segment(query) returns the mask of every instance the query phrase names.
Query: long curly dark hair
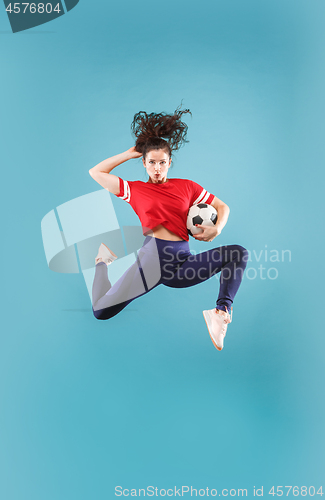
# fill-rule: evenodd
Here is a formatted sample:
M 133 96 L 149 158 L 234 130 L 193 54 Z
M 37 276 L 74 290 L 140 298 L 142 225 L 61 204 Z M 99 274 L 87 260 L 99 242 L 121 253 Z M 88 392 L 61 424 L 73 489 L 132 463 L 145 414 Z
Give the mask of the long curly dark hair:
M 135 114 L 131 126 L 131 130 L 136 139 L 135 147 L 137 152 L 142 153 L 144 159 L 149 151 L 161 149 L 166 150 L 171 158 L 172 152 L 177 150 L 185 143 L 189 141 L 186 138 L 188 127 L 181 119 L 184 114 L 191 113 L 189 109 L 181 110 L 181 104 L 175 111 L 173 115 L 164 113 L 148 113 L 141 111 Z

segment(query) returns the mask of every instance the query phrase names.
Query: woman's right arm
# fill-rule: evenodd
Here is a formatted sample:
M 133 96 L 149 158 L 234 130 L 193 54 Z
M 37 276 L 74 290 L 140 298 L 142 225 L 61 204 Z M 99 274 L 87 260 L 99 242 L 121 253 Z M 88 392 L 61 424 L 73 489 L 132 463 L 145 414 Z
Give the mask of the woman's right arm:
M 115 167 L 128 160 L 134 158 L 138 158 L 142 156 L 142 154 L 137 152 L 134 147 L 133 147 L 124 152 L 109 158 L 101 162 L 91 169 L 90 168 L 89 173 L 93 179 L 110 192 L 114 194 L 119 194 L 120 189 L 119 184 L 119 177 L 110 173 Z

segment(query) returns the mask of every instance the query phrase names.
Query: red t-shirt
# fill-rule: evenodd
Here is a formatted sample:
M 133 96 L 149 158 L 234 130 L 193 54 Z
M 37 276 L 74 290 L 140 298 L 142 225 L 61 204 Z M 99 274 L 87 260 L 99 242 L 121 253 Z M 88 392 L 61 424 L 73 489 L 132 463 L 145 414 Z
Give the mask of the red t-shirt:
M 160 184 L 151 183 L 140 181 L 126 181 L 120 178 L 120 192 L 116 195 L 130 204 L 140 219 L 144 234 L 155 227 L 160 224 L 183 239 L 189 241 L 186 225 L 187 214 L 190 207 L 201 202 L 210 204 L 214 198 L 214 195 L 208 192 L 198 184 L 193 181 L 185 179 L 171 178 L 167 182 Z

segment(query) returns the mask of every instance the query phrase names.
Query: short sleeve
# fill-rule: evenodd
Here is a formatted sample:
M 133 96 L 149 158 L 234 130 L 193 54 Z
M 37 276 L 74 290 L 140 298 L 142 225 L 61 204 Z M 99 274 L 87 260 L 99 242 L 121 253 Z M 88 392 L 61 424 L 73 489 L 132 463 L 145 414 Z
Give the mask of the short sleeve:
M 119 179 L 119 184 L 120 190 L 118 194 L 116 196 L 126 201 L 126 202 L 130 203 L 131 195 L 131 182 L 126 181 L 120 178 Z
M 214 198 L 214 195 L 210 193 L 201 186 L 195 182 L 191 180 L 191 191 L 192 191 L 191 195 L 190 206 L 195 205 L 201 203 L 211 204 Z

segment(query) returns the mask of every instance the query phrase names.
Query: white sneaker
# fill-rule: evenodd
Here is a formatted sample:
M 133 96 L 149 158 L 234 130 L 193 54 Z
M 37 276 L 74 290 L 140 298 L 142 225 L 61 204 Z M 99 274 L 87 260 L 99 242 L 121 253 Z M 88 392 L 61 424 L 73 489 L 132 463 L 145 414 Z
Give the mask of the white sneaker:
M 229 324 L 232 320 L 232 307 L 230 316 L 227 310 L 226 316 L 215 309 L 203 311 L 203 315 L 206 322 L 209 333 L 212 341 L 217 350 L 222 351 L 224 344 L 224 338 L 226 334 L 228 322 Z
M 100 261 L 105 262 L 107 266 L 117 259 L 117 257 L 112 250 L 109 249 L 105 244 L 101 243 L 98 253 L 97 257 L 95 259 L 95 264 L 99 263 Z

